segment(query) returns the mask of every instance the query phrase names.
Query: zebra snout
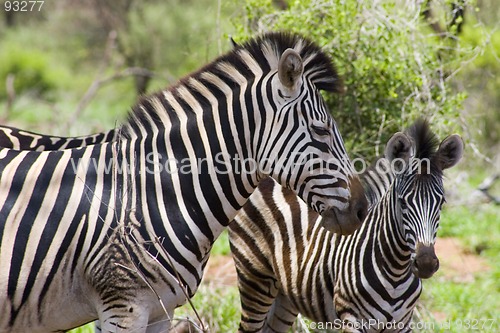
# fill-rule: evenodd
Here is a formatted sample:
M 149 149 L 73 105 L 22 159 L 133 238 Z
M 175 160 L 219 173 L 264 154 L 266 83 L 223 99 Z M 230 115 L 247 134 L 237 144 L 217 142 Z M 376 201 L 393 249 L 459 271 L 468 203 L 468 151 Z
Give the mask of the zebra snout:
M 434 245 L 432 244 L 429 246 L 421 243 L 417 243 L 416 255 L 414 259 L 411 264 L 412 271 L 416 276 L 420 278 L 425 279 L 432 277 L 435 272 L 439 269 L 439 260 L 436 255 L 434 249 Z
M 350 183 L 351 195 L 348 205 L 343 211 L 335 207 L 329 208 L 322 213 L 322 220 L 321 225 L 326 229 L 332 232 L 342 235 L 351 235 L 361 226 L 367 214 L 368 204 L 363 188 L 357 177 L 352 179 Z
M 349 204 L 350 214 L 354 216 L 353 219 L 355 220 L 354 224 L 358 226 L 351 232 L 353 232 L 360 227 L 362 223 L 365 219 L 367 215 L 368 209 L 368 202 L 366 198 L 364 189 L 360 182 L 358 178 L 351 178 L 351 198 Z
M 359 201 L 353 204 L 350 204 L 348 210 L 342 211 L 334 207 L 326 210 L 322 215 L 321 225 L 326 229 L 334 233 L 342 235 L 350 235 L 354 233 L 360 227 L 366 216 L 366 203 L 363 203 L 363 201 Z
M 367 215 L 367 208 L 368 204 L 366 199 L 364 195 L 360 200 L 359 200 L 353 205 L 356 216 L 360 222 L 361 223 L 364 221 Z
M 342 235 L 351 235 L 359 228 L 365 219 L 368 208 L 368 202 L 366 199 L 364 190 L 357 177 L 356 178 L 351 179 L 351 196 L 349 203 L 345 209 L 341 210 L 336 207 L 332 207 L 323 212 L 322 216 L 321 225 L 326 229 L 332 232 Z

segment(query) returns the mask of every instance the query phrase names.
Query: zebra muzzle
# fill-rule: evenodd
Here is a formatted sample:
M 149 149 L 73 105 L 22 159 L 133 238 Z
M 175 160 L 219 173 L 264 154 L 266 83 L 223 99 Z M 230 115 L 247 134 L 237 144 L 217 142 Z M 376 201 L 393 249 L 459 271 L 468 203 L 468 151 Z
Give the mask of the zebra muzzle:
M 368 202 L 365 196 L 363 188 L 357 178 L 353 178 L 351 181 L 351 197 L 347 209 L 343 210 L 333 207 L 327 209 L 320 215 L 322 216 L 321 225 L 327 230 L 342 235 L 350 235 L 360 228 L 360 227 L 367 215 Z
M 366 214 L 364 210 L 358 210 L 358 212 L 353 214 L 350 210 L 346 211 L 341 211 L 335 207 L 325 210 L 322 214 L 321 226 L 330 231 L 342 235 L 350 235 L 354 233 L 361 225 L 364 219 Z
M 439 260 L 436 255 L 434 249 L 434 245 L 425 245 L 419 242 L 416 247 L 416 254 L 414 258 L 411 263 L 411 269 L 413 273 L 418 277 L 422 279 L 426 279 L 432 277 L 435 272 L 439 269 Z

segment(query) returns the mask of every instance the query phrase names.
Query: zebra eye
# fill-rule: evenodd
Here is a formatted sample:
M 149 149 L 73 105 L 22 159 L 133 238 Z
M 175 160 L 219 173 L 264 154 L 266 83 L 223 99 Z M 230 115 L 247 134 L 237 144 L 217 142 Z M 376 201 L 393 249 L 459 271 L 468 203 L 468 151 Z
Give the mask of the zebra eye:
M 406 210 L 408 208 L 407 205 L 406 201 L 402 198 L 398 198 L 398 201 L 400 206 L 402 210 Z
M 317 135 L 322 136 L 326 136 L 330 135 L 330 131 L 329 129 L 317 126 L 312 126 L 312 129 Z
M 442 201 L 441 201 L 439 206 L 440 208 L 441 209 L 446 202 L 446 200 L 444 197 Z

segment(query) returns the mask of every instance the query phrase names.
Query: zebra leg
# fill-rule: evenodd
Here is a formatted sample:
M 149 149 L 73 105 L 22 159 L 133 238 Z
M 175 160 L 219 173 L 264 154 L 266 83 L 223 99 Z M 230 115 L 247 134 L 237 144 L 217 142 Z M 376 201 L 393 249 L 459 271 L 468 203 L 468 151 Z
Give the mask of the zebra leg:
M 355 314 L 359 312 L 352 302 L 349 301 L 349 297 L 344 292 L 347 288 L 342 284 L 337 283 L 335 287 L 334 300 L 335 310 L 342 323 L 342 327 L 341 332 L 346 333 L 363 333 L 364 331 L 362 323 Z
M 238 276 L 238 284 L 240 295 L 242 308 L 239 332 L 260 332 L 265 323 L 266 318 L 270 308 L 278 293 L 277 282 L 274 278 L 269 277 L 265 278 L 264 277 L 260 278 L 253 275 L 248 271 L 242 272 L 243 266 L 240 265 L 240 269 L 237 270 Z
M 97 319 L 94 323 L 94 333 L 100 333 L 102 332 L 101 327 L 100 321 L 98 320 Z
M 281 292 L 280 291 L 277 297 L 276 297 L 268 314 L 265 329 L 264 327 L 263 332 L 280 332 L 286 333 L 290 328 L 294 322 L 297 317 L 298 313 L 297 309 L 291 303 L 288 297 Z
M 146 333 L 167 333 L 170 331 L 171 325 L 171 320 L 173 313 L 173 312 L 167 315 L 162 317 L 162 318 L 154 320 L 151 320 L 148 325 L 146 331 Z
M 166 320 L 159 320 L 154 323 L 150 324 L 148 324 L 146 329 L 146 333 L 153 333 L 168 332 L 169 330 L 171 320 L 168 318 L 172 318 L 170 313 L 170 315 L 166 316 Z M 93 323 L 95 324 L 94 331 L 96 333 L 100 333 L 102 332 L 100 320 L 97 320 Z
M 154 320 L 149 320 L 149 314 L 145 311 L 141 314 L 134 314 L 130 312 L 131 306 L 128 311 L 121 314 L 117 314 L 116 311 L 106 319 L 102 320 L 95 320 L 95 333 L 110 332 L 120 332 L 161 333 L 168 332 L 170 329 L 173 312 Z
M 141 333 L 146 333 L 148 327 L 149 313 L 140 307 L 128 306 L 126 307 L 115 307 L 110 310 L 105 310 L 99 314 L 100 329 L 102 333 L 128 332 Z

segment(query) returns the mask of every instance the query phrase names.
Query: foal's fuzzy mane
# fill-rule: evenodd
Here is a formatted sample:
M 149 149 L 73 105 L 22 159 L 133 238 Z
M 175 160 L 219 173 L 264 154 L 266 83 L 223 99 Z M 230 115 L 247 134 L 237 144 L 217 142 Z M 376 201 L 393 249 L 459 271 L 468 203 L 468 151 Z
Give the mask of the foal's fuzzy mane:
M 190 80 L 194 79 L 202 83 L 206 83 L 207 88 L 216 96 L 222 94 L 214 85 L 206 80 L 207 74 L 213 74 L 231 86 L 235 86 L 235 78 L 230 76 L 225 70 L 228 66 L 236 69 L 244 78 L 250 81 L 256 79 L 254 72 L 255 68 L 250 68 L 247 60 L 249 55 L 258 66 L 264 75 L 277 69 L 280 57 L 286 49 L 291 48 L 298 52 L 303 59 L 304 67 L 304 75 L 317 89 L 335 92 L 343 92 L 343 84 L 329 56 L 315 43 L 299 35 L 285 32 L 271 32 L 249 40 L 235 47 L 230 51 L 214 60 L 197 71 L 185 77 L 166 89 L 150 96 L 144 96 L 129 114 L 128 124 L 136 124 L 148 127 L 148 118 L 158 121 L 157 111 L 150 102 L 154 98 L 164 101 L 163 95 L 166 90 L 176 96 L 179 88 L 183 87 L 189 90 L 193 89 L 190 84 Z M 128 137 L 127 131 L 122 134 Z
M 406 131 L 407 135 L 411 137 L 414 142 L 415 146 L 415 158 L 422 159 L 427 158 L 432 160 L 436 153 L 439 143 L 438 139 L 435 135 L 430 128 L 429 122 L 425 119 L 417 119 Z

